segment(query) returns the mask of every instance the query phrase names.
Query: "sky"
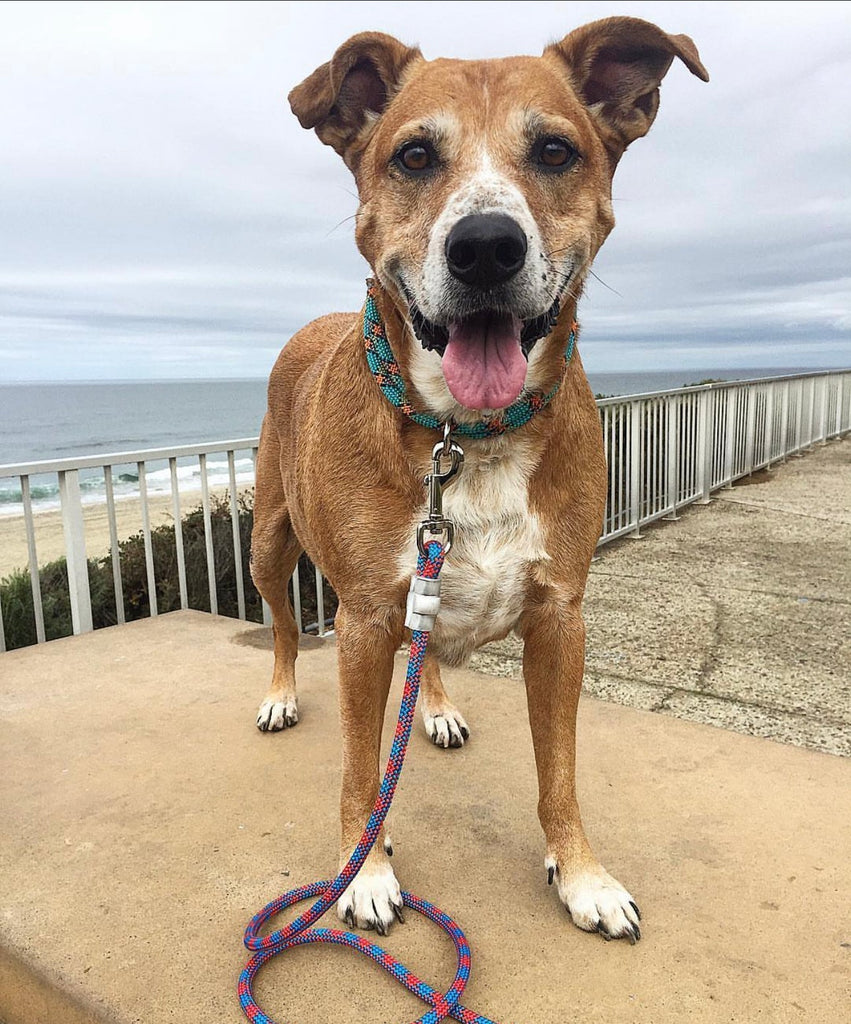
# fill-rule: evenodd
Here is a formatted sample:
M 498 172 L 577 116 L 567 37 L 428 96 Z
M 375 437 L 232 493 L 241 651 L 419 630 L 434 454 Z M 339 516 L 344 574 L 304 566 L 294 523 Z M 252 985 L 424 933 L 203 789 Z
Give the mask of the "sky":
M 659 115 L 649 136 L 633 143 L 617 170 L 613 191 L 617 225 L 598 257 L 581 309 L 583 362 L 592 373 L 672 369 L 851 366 L 851 3 L 630 2 L 420 3 L 1 3 L 0 14 L 0 380 L 265 377 L 280 348 L 298 327 L 323 312 L 361 307 L 368 268 L 354 246 L 355 183 L 335 153 L 299 127 L 286 102 L 286 94 L 356 31 L 388 31 L 432 57 L 482 58 L 541 51 L 546 43 L 595 18 L 626 13 L 693 36 L 712 80 L 704 85 L 676 61 L 663 84 Z

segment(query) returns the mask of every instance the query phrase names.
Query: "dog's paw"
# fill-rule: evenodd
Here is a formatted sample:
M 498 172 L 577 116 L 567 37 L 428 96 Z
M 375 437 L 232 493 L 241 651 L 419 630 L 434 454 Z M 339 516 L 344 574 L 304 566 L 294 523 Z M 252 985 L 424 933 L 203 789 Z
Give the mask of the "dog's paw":
M 265 699 L 259 707 L 256 723 L 258 728 L 262 731 L 276 731 L 295 726 L 299 719 L 296 695 L 291 695 L 282 700 Z
M 447 704 L 439 708 L 429 708 L 423 703 L 422 712 L 426 733 L 435 745 L 445 749 L 462 747 L 470 734 L 469 727 L 460 712 L 452 704 Z
M 404 923 L 403 906 L 400 887 L 391 866 L 385 862 L 374 865 L 366 863 L 351 884 L 337 902 L 337 915 L 350 926 L 369 930 L 374 929 L 381 935 L 387 935 L 395 918 Z
M 574 924 L 585 931 L 598 932 L 607 940 L 614 938 L 627 938 L 632 945 L 641 938 L 639 923 L 641 916 L 639 909 L 629 892 L 600 866 L 585 867 L 569 875 L 559 871 L 559 866 L 555 857 L 549 855 L 544 862 L 550 884 L 556 879 L 561 901 L 569 911 Z

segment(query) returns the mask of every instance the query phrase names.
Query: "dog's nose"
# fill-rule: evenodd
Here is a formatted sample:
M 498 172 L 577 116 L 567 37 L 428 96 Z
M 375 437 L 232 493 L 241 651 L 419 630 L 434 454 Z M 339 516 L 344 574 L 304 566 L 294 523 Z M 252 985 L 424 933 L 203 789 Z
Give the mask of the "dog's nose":
M 527 242 L 525 234 L 517 222 L 505 214 L 470 214 L 459 220 L 451 230 L 446 240 L 445 255 L 449 271 L 463 283 L 481 288 L 494 287 L 512 278 L 523 267 L 527 250 Z

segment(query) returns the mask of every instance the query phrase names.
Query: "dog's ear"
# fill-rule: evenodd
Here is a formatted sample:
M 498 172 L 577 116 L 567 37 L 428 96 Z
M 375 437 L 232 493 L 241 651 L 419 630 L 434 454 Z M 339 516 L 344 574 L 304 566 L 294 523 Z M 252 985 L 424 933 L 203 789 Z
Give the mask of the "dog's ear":
M 373 125 L 398 89 L 406 69 L 412 62 L 422 58 L 418 48 L 408 47 L 393 37 L 382 33 L 366 32 L 352 37 L 339 47 L 329 63 L 324 64 L 291 91 L 288 98 L 293 111 L 303 128 L 314 128 L 320 140 L 338 152 L 353 171 L 356 167 Z
M 566 64 L 576 92 L 585 103 L 600 129 L 604 142 L 616 161 L 630 143 L 649 132 L 659 106 L 659 87 L 675 56 L 679 57 L 691 72 L 705 82 L 709 77 L 692 39 L 685 35 L 669 35 L 652 23 L 632 17 L 612 17 L 593 22 L 577 29 L 545 50 L 545 55 L 555 57 Z

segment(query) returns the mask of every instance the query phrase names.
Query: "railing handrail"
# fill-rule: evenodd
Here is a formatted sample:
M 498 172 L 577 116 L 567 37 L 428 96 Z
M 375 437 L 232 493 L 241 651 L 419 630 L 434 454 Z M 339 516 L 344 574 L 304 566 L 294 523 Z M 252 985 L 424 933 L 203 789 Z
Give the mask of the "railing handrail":
M 769 377 L 743 378 L 726 381 L 714 381 L 709 383 L 691 385 L 675 388 L 646 392 L 641 392 L 607 397 L 596 399 L 598 407 L 629 401 L 651 399 L 665 396 L 699 392 L 705 390 L 718 390 L 735 386 L 763 384 L 778 382 L 846 374 L 851 372 L 851 367 L 843 369 L 814 370 L 795 374 L 778 375 Z
M 216 441 L 180 446 L 96 454 L 91 456 L 73 457 L 57 460 L 42 460 L 16 464 L 0 464 L 0 477 L 9 476 L 25 476 L 49 473 L 127 464 L 143 461 L 153 461 L 194 456 L 219 452 L 250 450 L 258 447 L 259 437 L 232 440 Z

